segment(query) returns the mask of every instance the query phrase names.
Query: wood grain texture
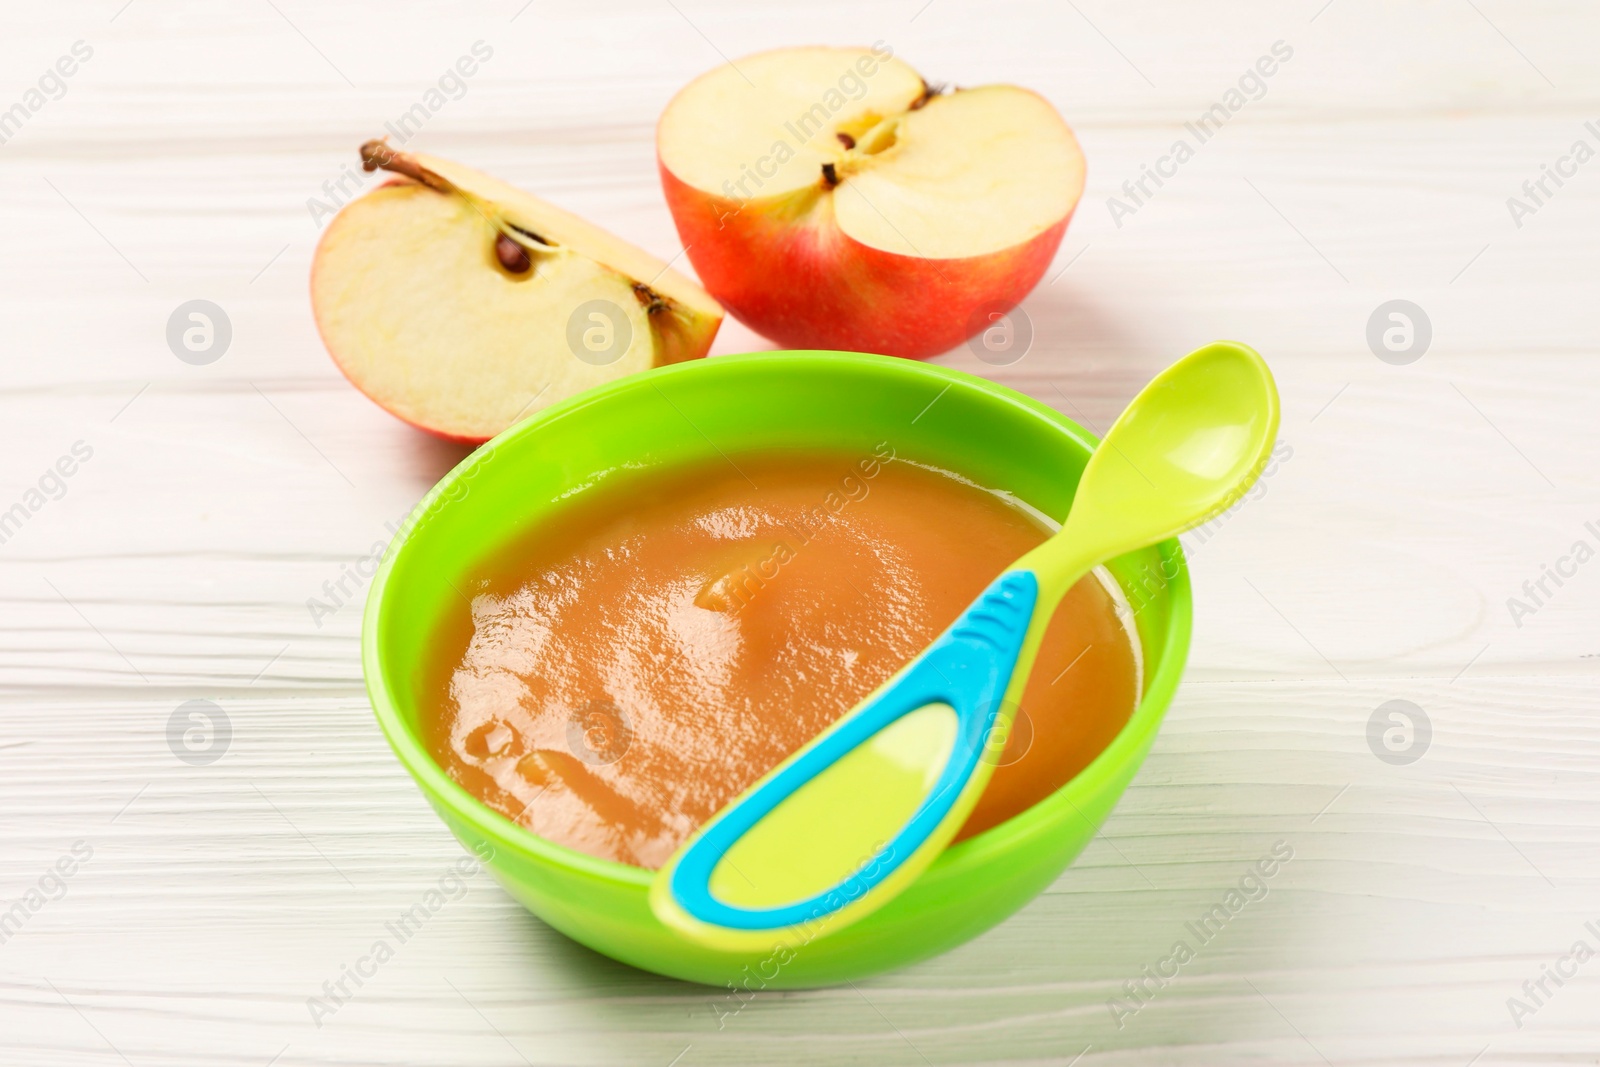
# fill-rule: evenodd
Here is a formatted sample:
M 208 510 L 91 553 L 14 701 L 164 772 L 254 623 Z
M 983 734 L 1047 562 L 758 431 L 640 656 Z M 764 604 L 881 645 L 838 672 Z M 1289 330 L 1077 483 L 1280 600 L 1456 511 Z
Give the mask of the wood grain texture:
M 0 950 L 0 1063 L 24 1065 L 641 1064 L 1539 1064 L 1600 1062 L 1600 959 L 1587 963 L 1518 1026 L 1506 1004 L 1600 924 L 1600 564 L 1582 567 L 1532 615 L 1514 621 L 1505 603 L 1600 521 L 1600 318 L 1600 161 L 1587 163 L 1518 227 L 1505 203 L 1600 122 L 1593 5 L 1466 0 L 1179 4 L 623 0 L 570 7 L 506 0 L 445 6 L 101 0 L 8 9 L 0 47 L 2 109 L 80 39 L 94 55 L 0 150 L 0 512 L 79 441 L 93 453 L 0 550 L 0 899 L 23 897 L 77 841 L 93 854 Z M 731 1017 L 724 996 L 613 965 L 554 935 L 480 875 L 339 1012 L 315 1026 L 305 1006 L 461 853 L 388 752 L 361 694 L 358 604 L 313 621 L 305 602 L 362 556 L 463 453 L 410 431 L 352 391 L 326 358 L 309 317 L 305 277 L 318 228 L 306 203 L 478 39 L 495 54 L 414 142 L 525 185 L 669 259 L 681 251 L 655 182 L 652 123 L 679 84 L 722 59 L 793 42 L 881 40 L 935 81 L 1023 83 L 1053 99 L 1077 130 L 1089 160 L 1089 187 L 1054 267 L 1024 306 L 1035 342 L 1015 365 L 991 368 L 963 349 L 940 361 L 995 377 L 1101 429 L 1158 366 L 1214 336 L 1254 343 L 1278 371 L 1290 457 L 1193 555 L 1198 619 L 1189 675 L 1147 765 L 1089 852 L 1023 913 L 955 953 L 851 988 L 757 996 Z M 1265 89 L 1119 226 L 1107 204 L 1278 40 L 1294 49 Z M 1119 1021 L 1108 1007 L 1279 840 L 1295 858 L 1146 1005 Z M 193 297 L 223 305 L 235 331 L 226 357 L 204 368 L 179 363 L 163 340 L 170 311 Z M 227 755 L 209 767 L 182 764 L 167 747 L 168 717 L 191 698 L 217 701 L 234 729 Z M 1380 363 L 1364 340 L 1369 314 L 1395 297 L 1424 307 L 1433 345 L 1411 366 Z M 1368 716 L 1392 698 L 1425 708 L 1434 738 L 1420 762 L 1391 767 L 1367 748 Z M 765 346 L 730 322 L 718 353 Z

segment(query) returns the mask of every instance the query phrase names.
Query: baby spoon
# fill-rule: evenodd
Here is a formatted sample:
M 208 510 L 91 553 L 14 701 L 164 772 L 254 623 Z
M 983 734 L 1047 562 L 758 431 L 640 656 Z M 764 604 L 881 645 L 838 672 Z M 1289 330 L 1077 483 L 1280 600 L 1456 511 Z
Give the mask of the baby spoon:
M 1236 502 L 1261 471 L 1273 447 L 1280 415 L 1271 371 L 1256 352 L 1241 344 L 1217 341 L 1177 361 L 1144 388 L 1106 434 L 1082 472 L 1068 516 L 1059 531 L 1001 574 L 938 639 L 881 687 L 714 816 L 658 871 L 651 886 L 651 908 L 664 923 L 699 942 L 737 952 L 804 943 L 859 919 L 897 896 L 933 861 L 963 824 L 991 777 L 1048 623 L 1062 596 L 1097 564 L 1180 534 Z

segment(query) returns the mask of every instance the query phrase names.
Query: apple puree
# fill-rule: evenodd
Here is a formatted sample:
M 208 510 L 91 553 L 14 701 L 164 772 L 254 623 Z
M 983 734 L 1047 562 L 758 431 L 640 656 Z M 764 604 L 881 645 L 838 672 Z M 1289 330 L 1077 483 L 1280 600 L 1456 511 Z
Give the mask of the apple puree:
M 696 827 L 893 674 L 943 630 L 997 574 L 1050 532 L 1044 523 L 1003 496 L 900 459 L 883 444 L 871 457 L 811 453 L 752 457 L 674 471 L 622 474 L 574 498 L 561 517 L 489 559 L 438 632 L 426 685 L 435 702 L 423 729 L 433 755 L 454 779 L 498 811 L 545 838 L 600 857 L 650 868 L 661 866 Z M 1138 656 L 1106 587 L 1092 575 L 1070 590 L 1046 636 L 1000 765 L 960 836 L 970 836 L 1018 814 L 1066 782 L 1102 749 L 1128 719 L 1138 693 Z

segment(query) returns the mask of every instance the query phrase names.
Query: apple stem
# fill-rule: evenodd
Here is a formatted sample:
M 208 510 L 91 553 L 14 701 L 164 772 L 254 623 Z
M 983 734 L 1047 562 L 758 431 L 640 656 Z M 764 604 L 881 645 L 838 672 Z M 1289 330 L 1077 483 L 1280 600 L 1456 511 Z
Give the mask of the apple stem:
M 445 178 L 421 165 L 414 156 L 393 150 L 384 139 L 373 139 L 362 144 L 359 150 L 364 171 L 370 172 L 382 169 L 398 174 L 442 193 L 460 195 L 494 225 L 498 232 L 494 248 L 495 255 L 503 267 L 511 274 L 525 274 L 531 267 L 530 251 L 553 252 L 557 246 L 537 233 L 514 226 L 500 218 L 490 218 L 474 197 L 457 188 Z
M 364 143 L 359 149 L 364 171 L 371 172 L 382 169 L 401 175 L 441 192 L 456 192 L 455 187 L 441 176 L 425 168 L 411 155 L 393 150 L 384 139 L 374 139 Z

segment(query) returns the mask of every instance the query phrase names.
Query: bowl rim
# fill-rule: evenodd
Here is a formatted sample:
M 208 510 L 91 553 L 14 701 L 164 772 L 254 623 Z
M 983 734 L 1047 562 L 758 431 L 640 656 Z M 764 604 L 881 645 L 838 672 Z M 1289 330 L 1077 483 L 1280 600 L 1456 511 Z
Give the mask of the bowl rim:
M 869 367 L 944 385 L 965 385 L 1024 416 L 1044 419 L 1090 453 L 1100 438 L 1057 410 L 1007 386 L 962 370 L 899 357 L 839 351 L 782 350 L 744 353 L 683 362 L 633 374 L 590 389 L 540 411 L 500 433 L 462 459 L 419 500 L 386 549 L 371 582 L 362 618 L 361 657 L 366 691 L 378 723 L 398 759 L 428 797 L 448 806 L 452 815 L 497 846 L 506 846 L 575 873 L 647 891 L 657 871 L 591 855 L 546 839 L 494 810 L 447 774 L 407 724 L 390 691 L 380 655 L 380 627 L 392 572 L 431 510 L 449 506 L 448 492 L 493 457 L 497 448 L 535 432 L 548 423 L 629 392 L 652 388 L 669 378 L 724 373 L 756 361 L 830 369 Z M 1149 746 L 1174 696 L 1187 661 L 1192 629 L 1192 590 L 1182 545 L 1174 537 L 1155 546 L 1164 560 L 1177 560 L 1176 574 L 1162 588 L 1170 604 L 1163 657 L 1147 675 L 1144 692 L 1127 722 L 1091 762 L 1055 791 L 1023 811 L 973 837 L 950 846 L 918 878 L 934 882 L 961 875 L 995 855 L 1044 832 L 1070 808 L 1081 820 L 1099 789 Z

